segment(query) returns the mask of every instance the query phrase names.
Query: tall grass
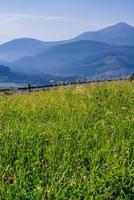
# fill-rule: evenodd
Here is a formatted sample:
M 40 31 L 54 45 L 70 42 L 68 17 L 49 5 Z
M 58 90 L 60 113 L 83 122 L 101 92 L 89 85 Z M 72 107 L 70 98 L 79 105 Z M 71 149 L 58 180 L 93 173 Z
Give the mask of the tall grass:
M 94 84 L 82 86 L 70 87 L 66 89 L 62 88 L 55 90 L 44 92 L 38 92 L 27 94 L 1 95 L 0 98 L 0 200 L 41 200 L 45 199 L 70 200 L 94 200 L 134 199 L 134 82 L 115 82 L 113 83 Z

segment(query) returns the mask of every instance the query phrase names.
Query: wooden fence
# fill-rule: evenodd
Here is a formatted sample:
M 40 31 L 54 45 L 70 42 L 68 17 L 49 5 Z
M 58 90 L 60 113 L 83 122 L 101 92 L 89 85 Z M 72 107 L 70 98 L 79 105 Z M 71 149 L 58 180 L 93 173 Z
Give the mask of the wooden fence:
M 64 84 L 66 83 L 60 84 L 55 84 L 45 85 L 37 86 L 33 86 L 29 84 L 25 87 L 20 87 L 4 88 L 0 88 L 0 93 L 16 92 L 19 93 L 26 93 L 34 91 L 44 90 L 55 89 L 59 87 L 63 87 L 63 86 L 65 87 L 71 85 L 69 86 L 73 85 L 84 84 L 97 83 L 106 82 L 117 81 L 128 80 L 132 81 L 134 79 L 127 78 L 123 79 L 125 78 L 119 78 L 121 79 L 116 79 L 100 80 L 84 81 L 80 81 Z

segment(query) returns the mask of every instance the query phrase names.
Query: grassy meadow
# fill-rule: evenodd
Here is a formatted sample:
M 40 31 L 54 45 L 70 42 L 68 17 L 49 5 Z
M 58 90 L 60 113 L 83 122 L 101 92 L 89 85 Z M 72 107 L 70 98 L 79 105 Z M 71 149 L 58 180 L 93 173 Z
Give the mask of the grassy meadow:
M 115 82 L 85 85 L 71 86 L 65 89 L 61 88 L 44 92 L 34 92 L 30 94 L 17 94 L 5 95 L 0 94 L 0 200 L 71 200 L 134 200 L 134 82 L 124 81 L 119 82 Z

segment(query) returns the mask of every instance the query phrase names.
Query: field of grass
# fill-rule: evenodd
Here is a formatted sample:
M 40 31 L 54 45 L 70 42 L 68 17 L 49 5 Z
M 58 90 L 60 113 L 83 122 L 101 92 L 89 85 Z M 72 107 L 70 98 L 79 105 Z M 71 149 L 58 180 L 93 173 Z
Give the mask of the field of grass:
M 121 200 L 134 200 L 134 82 L 114 82 L 112 83 L 106 83 L 75 86 L 77 87 L 61 88 L 56 90 L 26 94 L 0 95 L 0 200 L 42 200 L 46 199 L 55 200 Z

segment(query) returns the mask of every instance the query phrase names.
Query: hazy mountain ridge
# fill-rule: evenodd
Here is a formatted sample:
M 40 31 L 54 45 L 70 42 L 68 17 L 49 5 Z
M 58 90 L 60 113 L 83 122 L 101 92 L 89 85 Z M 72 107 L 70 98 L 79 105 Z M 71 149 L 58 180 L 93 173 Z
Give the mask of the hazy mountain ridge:
M 47 73 L 54 74 L 60 73 L 60 69 L 68 64 L 70 64 L 90 55 L 93 55 L 99 53 L 105 52 L 109 52 L 112 47 L 114 48 L 116 48 L 111 45 L 108 45 L 103 43 L 91 41 L 78 41 L 70 43 L 58 45 L 50 48 L 48 50 L 44 50 L 44 51 L 34 56 L 30 57 L 25 57 L 12 63 L 11 65 L 13 69 L 20 69 L 24 72 L 26 68 L 28 72 L 31 72 L 31 70 L 38 71 L 43 73 Z
M 6 63 L 11 69 L 13 71 L 18 74 L 18 72 L 28 73 L 32 76 L 33 74 L 37 76 L 41 74 L 49 74 L 53 76 L 79 75 L 92 76 L 96 74 L 112 74 L 110 75 L 128 73 L 134 72 L 134 27 L 131 26 L 125 23 L 118 23 L 118 24 L 99 30 L 99 31 L 83 33 L 77 37 L 70 40 L 53 42 L 46 42 L 34 39 L 28 38 L 22 38 L 10 41 L 4 44 L 0 45 L 0 56 L 1 64 Z
M 75 38 L 73 39 L 76 40 L 90 40 L 103 42 L 111 44 L 119 45 L 123 45 L 134 46 L 134 27 L 131 26 L 125 23 L 121 22 L 121 23 L 116 24 L 106 28 L 104 28 L 100 30 L 92 32 L 87 32 L 82 34 Z
M 29 83 L 33 85 L 49 85 L 54 83 L 67 82 L 73 82 L 75 81 L 77 77 L 68 76 L 64 77 L 60 76 L 55 76 L 44 74 L 46 75 L 38 74 L 34 74 L 19 73 L 11 71 L 9 67 L 2 65 L 0 65 L 0 86 L 1 88 L 1 83 L 11 83 L 20 84 L 29 84 Z
M 2 60 L 6 62 L 11 62 L 16 60 L 25 56 L 32 56 L 38 53 L 44 49 L 49 47 L 49 43 L 34 39 L 30 38 L 21 38 L 19 39 L 15 39 L 4 44 L 0 45 L 0 60 Z
M 101 55 L 100 55 L 92 57 L 88 57 L 78 62 L 65 67 L 62 72 L 67 74 L 68 75 L 72 75 L 76 74 L 78 76 L 82 74 L 85 76 L 90 76 L 90 77 L 98 75 L 103 76 L 101 75 L 119 76 L 127 74 L 132 74 L 130 73 L 134 71 L 134 57 L 129 55 L 125 55 L 122 53 L 112 52 Z
M 128 63 L 132 62 L 128 60 L 133 57 L 134 57 L 134 47 L 111 45 L 99 42 L 91 41 L 77 41 L 71 43 L 59 45 L 54 47 L 49 48 L 49 50 L 46 50 L 35 56 L 29 57 L 25 57 L 13 63 L 12 63 L 11 67 L 15 70 L 19 70 L 23 72 L 27 69 L 27 72 L 31 73 L 34 72 L 38 72 L 46 74 L 56 75 L 60 75 L 61 74 L 65 76 L 68 68 L 70 69 L 70 73 L 69 74 L 77 75 L 77 71 L 81 63 L 81 61 L 83 66 L 85 65 L 86 59 L 88 56 L 89 66 L 87 74 L 91 76 L 91 66 L 94 67 L 96 66 L 91 64 L 93 64 L 91 59 L 100 59 L 100 65 L 102 65 L 102 56 L 106 54 L 112 54 L 114 51 L 114 58 L 118 57 L 121 53 L 123 59 L 123 57 L 123 56 L 127 55 Z M 107 66 L 107 70 L 109 70 L 108 66 L 109 65 L 104 63 L 103 66 L 105 67 Z M 76 72 L 73 70 L 75 65 L 76 67 Z M 122 66 L 123 64 L 123 60 L 122 58 Z M 99 66 L 99 62 L 98 60 L 98 64 Z M 81 73 L 83 74 L 82 70 Z M 113 64 L 114 66 L 114 61 Z

